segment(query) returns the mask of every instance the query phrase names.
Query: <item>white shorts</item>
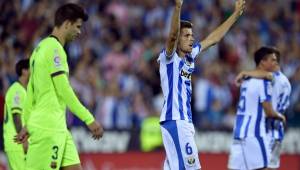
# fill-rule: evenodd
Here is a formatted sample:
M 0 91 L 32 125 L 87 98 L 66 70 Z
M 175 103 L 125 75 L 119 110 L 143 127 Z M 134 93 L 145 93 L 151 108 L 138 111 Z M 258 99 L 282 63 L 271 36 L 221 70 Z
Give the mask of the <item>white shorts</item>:
M 270 156 L 270 151 L 267 138 L 257 137 L 249 137 L 244 139 L 238 140 L 234 140 L 232 145 L 231 146 L 229 158 L 228 167 L 229 169 L 238 170 L 251 170 L 255 169 L 266 168 L 268 165 L 269 160 Z
M 280 156 L 281 146 L 281 142 L 279 140 L 275 140 L 273 139 L 271 140 L 270 141 L 270 145 L 269 145 L 271 153 L 270 158 L 269 165 L 268 163 L 268 168 L 277 169 L 279 168 L 280 164 Z
M 184 120 L 175 120 L 173 121 L 167 121 L 161 123 L 161 127 L 163 143 L 166 151 L 166 156 L 167 156 L 164 167 L 164 170 L 170 169 L 171 170 L 184 170 L 182 169 L 191 170 L 199 169 L 201 168 L 198 156 L 198 151 L 195 142 L 194 138 L 195 130 L 193 124 L 188 122 Z

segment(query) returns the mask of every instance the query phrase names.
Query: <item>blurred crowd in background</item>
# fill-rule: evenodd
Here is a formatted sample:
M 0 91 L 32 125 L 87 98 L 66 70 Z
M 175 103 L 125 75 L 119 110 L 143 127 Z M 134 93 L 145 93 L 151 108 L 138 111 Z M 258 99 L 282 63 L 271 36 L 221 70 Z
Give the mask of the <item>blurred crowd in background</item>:
M 141 122 L 148 116 L 159 116 L 164 100 L 161 92 L 157 56 L 164 46 L 168 34 L 173 6 L 173 0 L 82 0 L 70 2 L 77 2 L 83 5 L 89 14 L 89 20 L 85 23 L 80 38 L 66 46 L 70 69 L 70 82 L 80 99 L 103 125 L 107 129 L 125 129 L 140 128 Z M 281 65 L 282 70 L 290 80 L 292 87 L 291 104 L 287 112 L 288 126 L 300 126 L 300 0 L 247 0 L 245 13 L 220 43 L 201 54 L 198 59 L 196 72 L 193 76 L 193 118 L 196 128 L 203 130 L 232 130 L 239 93 L 239 88 L 234 85 L 234 77 L 242 70 L 249 70 L 255 67 L 253 60 L 253 52 L 263 45 L 270 45 L 275 46 L 282 52 Z M 0 111 L 2 120 L 4 96 L 7 89 L 17 78 L 13 68 L 17 60 L 30 57 L 32 51 L 39 41 L 50 34 L 54 20 L 54 13 L 58 6 L 67 1 L 27 0 L 14 0 L 10 1 L 0 0 Z M 200 41 L 204 38 L 229 16 L 234 10 L 234 0 L 185 0 L 182 10 L 181 19 L 193 21 L 193 29 L 196 41 Z M 68 122 L 70 126 L 82 126 L 81 122 L 69 113 Z

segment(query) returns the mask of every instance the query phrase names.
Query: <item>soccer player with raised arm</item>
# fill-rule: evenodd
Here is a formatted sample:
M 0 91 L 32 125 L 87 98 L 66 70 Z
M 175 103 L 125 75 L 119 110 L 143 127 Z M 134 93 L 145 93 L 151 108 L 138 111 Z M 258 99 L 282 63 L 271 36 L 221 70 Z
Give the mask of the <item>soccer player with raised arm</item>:
M 192 94 L 191 74 L 193 73 L 195 65 L 195 60 L 199 53 L 220 41 L 221 39 L 244 11 L 245 0 L 237 0 L 235 4 L 235 10 L 232 15 L 206 38 L 199 43 L 195 43 L 192 30 L 192 24 L 187 21 L 180 21 L 180 13 L 183 0 L 175 0 L 176 4 L 173 13 L 171 23 L 171 29 L 165 47 L 159 55 L 158 61 L 160 64 L 160 73 L 161 85 L 165 102 L 161 114 L 160 121 L 164 146 L 166 153 L 166 159 L 164 165 L 164 169 L 178 170 L 189 169 L 201 169 L 198 152 L 194 139 L 194 135 L 195 131 L 192 122 L 191 100 Z
M 88 15 L 84 12 L 83 8 L 73 3 L 69 3 L 58 8 L 55 14 L 55 25 L 51 35 L 43 39 L 34 50 L 30 59 L 30 77 L 27 92 L 28 98 L 25 105 L 25 126 L 17 137 L 18 142 L 26 139 L 26 134 L 29 133 L 29 143 L 26 161 L 26 170 L 51 170 L 55 169 L 72 170 L 82 170 L 77 150 L 71 135 L 67 128 L 66 121 L 66 107 L 86 124 L 92 133 L 94 139 L 99 140 L 103 134 L 103 128 L 94 118 L 92 114 L 82 105 L 76 96 L 68 80 L 69 72 L 67 61 L 67 56 L 63 48 L 66 43 L 71 41 L 78 37 L 81 32 L 81 27 L 84 21 L 87 21 Z
M 272 83 L 270 80 L 260 79 L 250 77 L 242 82 L 240 89 L 240 98 L 237 110 L 237 113 L 233 135 L 234 140 L 231 146 L 228 168 L 232 170 L 238 170 L 243 169 L 247 170 L 262 169 L 267 169 L 270 158 L 271 151 L 268 145 L 269 141 L 266 130 L 266 118 L 270 118 L 285 122 L 285 117 L 272 108 Z M 262 47 L 256 51 L 254 55 L 256 66 L 256 71 L 272 72 L 278 64 L 277 63 L 277 53 L 278 51 L 272 48 Z
M 9 88 L 6 94 L 5 99 L 4 113 L 5 117 L 3 125 L 4 149 L 8 159 L 9 167 L 12 170 L 20 170 L 24 168 L 25 164 L 25 154 L 27 150 L 27 142 L 23 143 L 23 146 L 14 142 L 14 136 L 21 131 L 23 123 L 23 111 L 24 103 L 26 99 L 26 87 L 28 82 L 29 76 L 29 59 L 25 59 L 18 61 L 15 67 L 16 72 L 18 77 L 18 81 L 14 82 Z
M 260 70 L 243 71 L 237 76 L 236 81 L 238 85 L 244 78 L 250 77 L 267 79 L 271 79 L 273 80 L 272 103 L 273 109 L 279 113 L 284 114 L 289 105 L 290 101 L 289 100 L 291 92 L 291 87 L 290 83 L 288 79 L 280 70 L 280 52 L 273 48 L 276 53 L 278 63 L 273 71 L 273 73 Z M 268 168 L 272 170 L 278 169 L 280 166 L 280 158 L 281 144 L 284 137 L 284 127 L 283 123 L 275 119 L 269 118 L 271 119 L 267 119 L 267 134 L 270 139 L 270 143 L 269 148 L 270 146 L 271 152 L 270 159 L 268 164 Z M 271 46 L 267 48 L 272 48 Z

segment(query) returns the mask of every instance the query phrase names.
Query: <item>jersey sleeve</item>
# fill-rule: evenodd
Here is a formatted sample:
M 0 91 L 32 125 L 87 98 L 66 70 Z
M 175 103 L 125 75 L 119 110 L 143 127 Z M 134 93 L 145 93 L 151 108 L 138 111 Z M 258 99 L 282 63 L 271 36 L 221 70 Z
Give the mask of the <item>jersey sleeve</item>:
M 193 48 L 191 54 L 192 58 L 194 59 L 200 54 L 201 50 L 201 44 L 198 42 L 193 44 Z
M 89 110 L 84 107 L 78 99 L 75 94 L 70 84 L 66 75 L 60 75 L 62 76 L 57 76 L 53 78 L 53 82 L 56 89 L 57 94 L 61 97 L 67 106 L 71 111 L 73 113 L 82 121 L 86 123 L 88 125 L 94 121 L 94 117 L 93 116 L 89 111 Z
M 272 82 L 268 80 L 260 80 L 262 85 L 261 89 L 260 87 L 259 90 L 259 95 L 260 101 L 261 103 L 266 102 L 271 102 L 272 96 L 271 98 L 272 94 Z
M 23 107 L 26 95 L 22 91 L 18 90 L 16 90 L 13 95 L 12 98 L 11 109 L 11 113 L 14 114 L 22 114 L 23 110 Z
M 160 53 L 158 58 L 157 61 L 162 64 L 167 64 L 172 62 L 174 57 L 173 57 L 175 53 L 175 51 L 170 55 L 168 56 L 166 52 L 166 51 L 165 47 Z
M 47 52 L 49 56 L 46 59 L 48 64 L 49 72 L 52 78 L 53 77 L 62 74 L 67 73 L 69 72 L 68 67 L 66 55 L 62 47 L 53 45 L 51 48 L 47 49 Z

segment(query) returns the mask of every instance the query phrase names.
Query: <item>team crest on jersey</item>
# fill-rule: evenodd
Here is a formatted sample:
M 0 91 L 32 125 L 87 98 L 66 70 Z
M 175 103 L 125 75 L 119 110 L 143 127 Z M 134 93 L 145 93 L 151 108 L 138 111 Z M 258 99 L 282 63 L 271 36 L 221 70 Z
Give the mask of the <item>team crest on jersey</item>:
M 51 169 L 56 169 L 57 167 L 57 162 L 53 161 L 52 161 L 50 165 Z
M 186 60 L 185 62 L 187 66 L 191 66 L 192 63 L 190 61 Z
M 193 62 L 193 58 L 191 56 L 187 55 L 185 58 L 185 61 L 186 65 L 191 66 Z
M 187 157 L 186 160 L 186 164 L 191 167 L 194 166 L 195 166 L 196 160 L 194 156 L 189 156 L 191 157 Z
M 58 51 L 56 48 L 54 51 L 54 63 L 55 67 L 60 67 L 61 65 L 61 58 L 58 53 Z

